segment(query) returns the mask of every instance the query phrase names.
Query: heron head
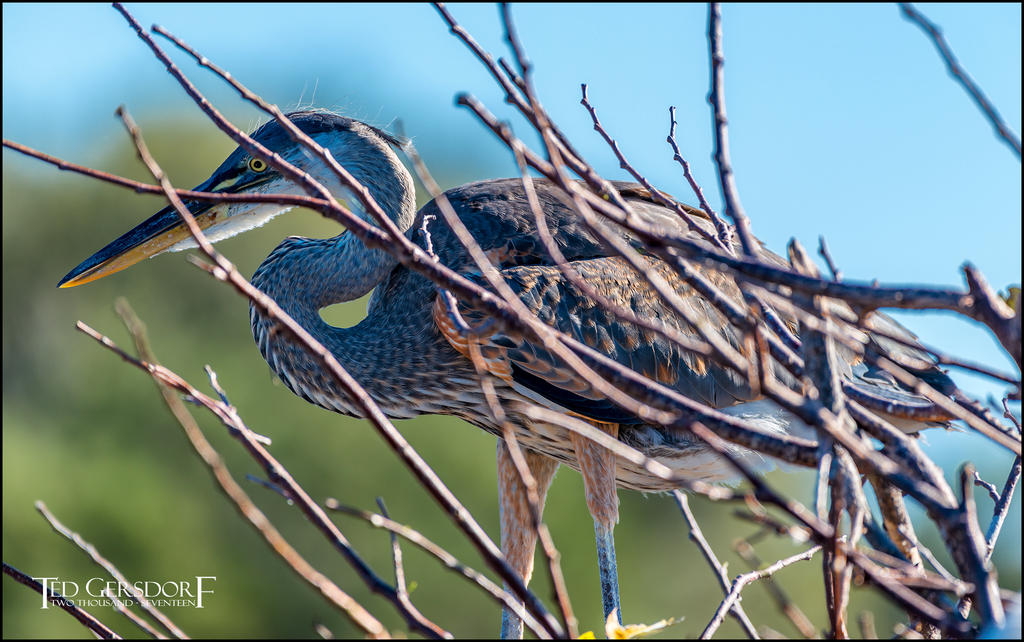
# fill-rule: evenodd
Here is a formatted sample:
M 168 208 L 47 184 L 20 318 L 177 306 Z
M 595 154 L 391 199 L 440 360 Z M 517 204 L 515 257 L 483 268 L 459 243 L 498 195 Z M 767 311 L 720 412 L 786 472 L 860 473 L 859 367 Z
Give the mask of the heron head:
M 356 120 L 325 111 L 302 111 L 288 114 L 289 119 L 316 142 L 325 148 L 360 182 L 367 187 L 383 209 L 394 217 L 401 228 L 406 217 L 411 225 L 415 209 L 412 179 L 390 147 L 402 145 L 399 140 L 380 130 Z M 57 285 L 62 288 L 74 287 L 120 271 L 144 259 L 169 251 L 178 251 L 195 247 L 196 243 L 174 208 L 169 205 L 113 241 L 71 270 Z M 221 193 L 306 194 L 304 189 L 269 165 L 266 159 L 255 157 L 240 147 L 235 149 L 205 182 L 195 187 L 194 191 Z M 200 227 L 213 243 L 262 225 L 292 207 L 273 203 L 208 203 L 184 201 Z M 357 214 L 366 216 L 349 190 L 321 160 L 292 139 L 275 119 L 250 134 L 254 139 L 325 186 L 336 197 L 346 200 Z

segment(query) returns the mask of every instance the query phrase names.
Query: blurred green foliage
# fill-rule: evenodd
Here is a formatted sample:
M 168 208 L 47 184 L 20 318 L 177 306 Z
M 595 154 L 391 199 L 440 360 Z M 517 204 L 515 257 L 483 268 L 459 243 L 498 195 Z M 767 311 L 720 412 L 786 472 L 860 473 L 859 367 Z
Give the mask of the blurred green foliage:
M 183 260 L 184 254 L 166 255 L 85 287 L 58 291 L 54 285 L 69 268 L 161 206 L 161 201 L 50 168 L 5 150 L 3 185 L 3 559 L 26 573 L 82 581 L 103 574 L 77 548 L 53 533 L 32 507 L 38 499 L 135 580 L 185 580 L 201 575 L 217 577 L 205 609 L 169 608 L 165 611 L 193 637 L 309 637 L 320 622 L 342 638 L 359 632 L 281 562 L 219 492 L 169 414 L 148 378 L 73 329 L 80 318 L 128 349 L 132 344 L 113 311 L 113 300 L 123 295 L 147 324 L 153 345 L 162 362 L 201 389 L 208 389 L 202 367 L 209 363 L 251 429 L 273 438 L 272 451 L 317 500 L 333 495 L 342 503 L 376 511 L 374 497 L 383 496 L 394 519 L 412 525 L 474 567 L 484 568 L 477 555 L 367 424 L 318 409 L 296 397 L 275 381 L 251 341 L 247 302 Z M 669 616 L 686 617 L 661 637 L 696 636 L 722 597 L 670 497 L 624 491 L 617 540 L 626 621 L 651 622 Z M 493 438 L 462 422 L 445 417 L 426 417 L 397 425 L 496 540 L 497 506 Z M 578 473 L 564 468 L 551 490 L 546 517 L 557 543 L 581 630 L 603 631 L 591 525 Z M 494 636 L 498 631 L 499 609 L 477 589 L 406 544 L 406 570 L 415 604 L 429 617 L 461 636 Z M 305 557 L 397 632 L 405 627 L 388 604 L 371 595 L 328 543 L 275 493 L 243 481 L 249 493 Z M 205 137 L 209 125 L 174 120 L 144 130 L 152 150 L 178 186 L 198 184 L 231 148 L 226 139 Z M 4 579 L 3 637 L 89 637 L 87 631 L 58 609 L 40 610 L 37 595 Z M 327 236 L 338 233 L 337 225 L 310 212 L 296 211 L 220 247 L 248 275 L 285 235 Z M 758 528 L 732 516 L 733 508 L 694 498 L 692 504 L 707 536 L 733 576 L 748 569 L 729 548 L 736 538 L 752 535 Z M 819 557 L 783 572 L 777 577 L 818 627 L 824 627 Z M 391 578 L 388 535 L 349 517 L 336 517 L 347 537 L 383 578 Z M 263 474 L 211 416 L 195 413 L 237 478 Z M 797 633 L 773 606 L 763 586 L 749 587 L 743 603 L 752 619 L 790 636 Z M 140 179 L 147 178 L 126 142 L 110 142 L 108 155 L 92 165 Z M 901 617 L 869 589 L 855 590 L 852 613 L 873 608 L 882 635 Z M 809 472 L 773 473 L 772 482 L 807 501 L 814 481 Z M 799 551 L 799 544 L 769 537 L 756 549 L 768 561 Z M 366 301 L 331 307 L 329 321 L 349 325 L 361 318 Z M 122 617 L 104 609 L 94 613 L 126 636 L 140 635 Z M 552 593 L 544 568 L 538 564 L 533 586 L 546 601 Z M 1004 586 L 1019 587 L 1019 568 L 1011 563 L 1002 576 Z M 460 183 L 459 171 L 444 169 L 437 178 L 443 186 Z M 721 636 L 740 635 L 736 625 L 728 619 Z M 1006 468 L 1000 458 L 990 480 Z

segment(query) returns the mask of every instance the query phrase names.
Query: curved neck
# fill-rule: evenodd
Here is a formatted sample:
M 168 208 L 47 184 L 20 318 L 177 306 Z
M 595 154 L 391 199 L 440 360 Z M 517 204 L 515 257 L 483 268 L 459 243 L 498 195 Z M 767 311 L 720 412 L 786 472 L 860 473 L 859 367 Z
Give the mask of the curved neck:
M 319 310 L 329 305 L 351 301 L 365 295 L 385 279 L 398 263 L 394 257 L 382 250 L 369 249 L 351 233 L 347 232 L 333 238 L 315 239 L 300 237 L 288 237 L 261 263 L 252 279 L 253 285 L 273 298 L 290 315 L 309 329 L 312 321 L 319 318 Z
M 336 237 L 325 239 L 288 237 L 263 261 L 252 278 L 253 285 L 272 298 L 292 317 L 335 355 L 339 361 L 376 399 L 381 400 L 380 392 L 373 389 L 379 370 L 389 360 L 389 352 L 379 350 L 396 344 L 384 324 L 362 323 L 352 328 L 335 328 L 322 321 L 318 311 L 327 306 L 360 298 L 385 280 L 398 264 L 395 258 L 383 250 L 369 249 L 353 234 L 346 232 Z M 250 305 L 250 317 L 253 334 L 260 351 L 272 369 L 293 392 L 323 407 L 348 414 L 360 414 L 322 371 L 323 367 L 287 334 L 273 329 L 273 324 L 256 305 Z M 407 181 L 397 177 L 388 189 L 382 191 L 380 183 L 364 182 L 401 231 L 407 231 L 415 216 L 413 190 L 410 177 L 401 165 L 397 164 Z M 364 212 L 354 209 L 362 217 L 369 219 Z M 331 189 L 337 195 L 341 189 Z
M 331 239 L 287 238 L 261 263 L 252 280 L 254 285 L 273 298 L 294 318 L 312 332 L 320 322 L 319 310 L 329 305 L 353 300 L 366 294 L 387 277 L 397 264 L 397 260 L 382 250 L 369 249 L 351 233 L 347 232 Z M 358 182 L 362 184 L 398 229 L 404 233 L 412 226 L 415 216 L 415 189 L 410 175 L 388 144 L 378 137 L 360 137 L 358 146 L 337 140 L 334 152 L 338 160 Z M 347 201 L 352 212 L 372 225 L 377 225 L 359 201 L 337 175 L 318 164 L 307 170 L 336 197 Z M 330 140 L 320 140 L 326 147 Z

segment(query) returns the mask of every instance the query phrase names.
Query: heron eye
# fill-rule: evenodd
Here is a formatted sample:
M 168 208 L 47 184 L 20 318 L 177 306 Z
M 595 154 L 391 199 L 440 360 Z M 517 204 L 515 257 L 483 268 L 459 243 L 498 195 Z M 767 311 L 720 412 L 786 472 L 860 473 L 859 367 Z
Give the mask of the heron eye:
M 257 158 L 254 158 L 249 161 L 248 165 L 251 170 L 258 173 L 263 172 L 268 168 L 267 163 L 262 160 Z

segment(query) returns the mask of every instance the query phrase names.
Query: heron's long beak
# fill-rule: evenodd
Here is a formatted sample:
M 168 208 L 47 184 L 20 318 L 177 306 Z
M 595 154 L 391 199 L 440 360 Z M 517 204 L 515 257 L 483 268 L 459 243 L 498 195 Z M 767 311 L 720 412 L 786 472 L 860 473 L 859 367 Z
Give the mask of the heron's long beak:
M 162 252 L 189 238 L 190 233 L 177 212 L 172 206 L 167 206 L 148 219 L 110 243 L 70 271 L 58 284 L 58 288 L 69 288 L 93 281 L 115 273 Z M 262 175 L 247 181 L 240 180 L 238 175 L 226 178 L 218 173 L 202 184 L 196 187 L 194 191 L 233 193 L 246 191 L 268 179 Z M 186 203 L 200 228 L 205 230 L 222 218 L 226 211 L 224 204 L 187 201 Z

